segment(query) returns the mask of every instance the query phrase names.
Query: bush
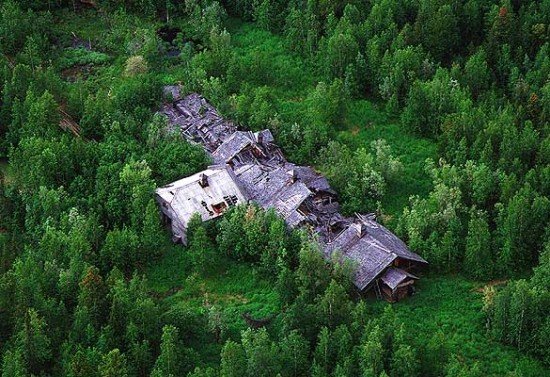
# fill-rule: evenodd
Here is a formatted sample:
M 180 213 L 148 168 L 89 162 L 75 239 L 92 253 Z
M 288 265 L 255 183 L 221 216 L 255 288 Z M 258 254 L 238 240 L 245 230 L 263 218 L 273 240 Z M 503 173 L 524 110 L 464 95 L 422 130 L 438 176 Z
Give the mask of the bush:
M 71 49 L 66 49 L 62 56 L 59 60 L 58 64 L 60 69 L 65 69 L 70 68 L 75 66 L 92 65 L 100 65 L 108 62 L 111 60 L 110 56 L 104 53 L 95 51 L 91 51 L 84 48 L 69 48 Z
M 127 59 L 125 66 L 124 75 L 128 77 L 133 77 L 138 75 L 147 73 L 149 69 L 148 64 L 144 57 L 140 55 L 136 55 L 131 57 Z

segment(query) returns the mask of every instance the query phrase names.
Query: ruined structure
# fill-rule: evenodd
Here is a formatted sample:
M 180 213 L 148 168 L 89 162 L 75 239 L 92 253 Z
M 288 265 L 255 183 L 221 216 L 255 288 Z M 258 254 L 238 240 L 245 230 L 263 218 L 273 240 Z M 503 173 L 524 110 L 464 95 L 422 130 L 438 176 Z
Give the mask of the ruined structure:
M 300 166 L 287 162 L 269 130 L 254 133 L 240 130 L 231 122 L 223 119 L 203 97 L 195 93 L 181 98 L 178 86 L 165 87 L 165 95 L 170 98 L 161 111 L 168 117 L 170 127 L 175 131 L 179 130 L 188 141 L 200 144 L 211 157 L 215 164 L 202 172 L 157 189 L 157 200 L 167 222 L 171 224 L 174 240 L 186 243 L 186 225 L 194 212 L 198 212 L 204 221 L 220 216 L 229 206 L 252 201 L 265 208 L 273 208 L 292 228 L 305 226 L 315 232 L 324 251 L 325 259 L 332 259 L 334 253 L 352 261 L 357 267 L 353 282 L 360 291 L 366 291 L 373 287 L 378 296 L 394 302 L 410 294 L 416 277 L 408 271 L 427 262 L 415 253 L 411 252 L 401 240 L 375 220 L 374 215 L 357 215 L 353 218 L 346 218 L 340 214 L 336 193 L 331 188 L 326 178 L 314 171 L 311 167 Z
M 177 181 L 156 190 L 157 199 L 165 221 L 170 225 L 175 242 L 187 243 L 186 233 L 187 225 L 194 214 L 198 213 L 203 221 L 205 221 L 219 217 L 225 210 L 231 206 L 248 202 L 243 190 L 239 186 L 231 169 L 226 166 L 212 166 L 204 171 Z

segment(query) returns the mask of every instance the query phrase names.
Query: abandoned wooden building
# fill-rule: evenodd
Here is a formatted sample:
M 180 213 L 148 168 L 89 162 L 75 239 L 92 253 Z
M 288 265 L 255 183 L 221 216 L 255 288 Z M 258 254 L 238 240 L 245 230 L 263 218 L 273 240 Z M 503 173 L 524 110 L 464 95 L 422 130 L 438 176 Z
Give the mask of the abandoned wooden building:
M 414 292 L 414 281 L 418 279 L 416 276 L 402 269 L 391 267 L 386 270 L 377 283 L 383 297 L 390 302 L 396 302 L 410 295 Z
M 186 233 L 187 225 L 194 214 L 198 213 L 203 221 L 205 221 L 219 217 L 228 207 L 248 202 L 246 197 L 236 180 L 233 171 L 226 166 L 219 166 L 213 165 L 206 170 L 157 189 L 156 194 L 157 201 L 162 212 L 165 223 L 170 225 L 175 242 L 187 243 Z
M 361 292 L 373 287 L 378 296 L 382 296 L 389 301 L 394 302 L 412 293 L 412 285 L 417 278 L 406 271 L 419 264 L 427 264 L 425 260 L 409 250 L 405 243 L 386 228 L 377 222 L 372 215 L 357 215 L 353 222 L 342 231 L 332 240 L 326 243 L 325 252 L 327 258 L 332 258 L 332 254 L 337 252 L 354 263 L 357 267 L 354 279 L 354 283 Z
M 269 130 L 257 132 L 241 131 L 231 122 L 223 119 L 203 97 L 195 93 L 181 98 L 178 86 L 165 87 L 165 93 L 171 98 L 162 109 L 172 130 L 179 130 L 188 141 L 201 145 L 216 164 L 204 171 L 157 189 L 157 199 L 165 220 L 171 227 L 174 241 L 186 243 L 186 227 L 194 213 L 199 213 L 203 222 L 221 216 L 226 209 L 234 205 L 253 201 L 264 208 L 273 208 L 292 228 L 305 226 L 316 234 L 327 260 L 332 260 L 335 253 L 356 265 L 354 283 L 360 292 L 372 290 L 379 296 L 393 303 L 414 292 L 413 285 L 418 278 L 409 271 L 427 263 L 423 258 L 409 250 L 405 243 L 375 220 L 373 215 L 357 215 L 352 218 L 341 216 L 337 196 L 325 178 L 310 167 L 300 166 L 287 162 Z

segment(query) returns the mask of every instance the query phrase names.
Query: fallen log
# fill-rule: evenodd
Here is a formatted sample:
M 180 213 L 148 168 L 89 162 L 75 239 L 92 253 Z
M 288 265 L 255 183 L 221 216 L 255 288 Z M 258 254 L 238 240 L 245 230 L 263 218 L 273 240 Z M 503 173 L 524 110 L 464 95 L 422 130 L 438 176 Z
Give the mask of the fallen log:
M 241 315 L 250 328 L 254 329 L 258 329 L 266 326 L 273 320 L 274 316 L 275 315 L 271 315 L 267 317 L 259 319 L 252 318 L 252 317 L 249 312 L 246 312 Z
M 59 124 L 62 129 L 67 130 L 74 134 L 75 136 L 80 137 L 81 131 L 81 129 L 78 123 L 76 123 L 70 115 L 60 107 L 59 108 L 58 110 L 61 116 L 61 119 Z

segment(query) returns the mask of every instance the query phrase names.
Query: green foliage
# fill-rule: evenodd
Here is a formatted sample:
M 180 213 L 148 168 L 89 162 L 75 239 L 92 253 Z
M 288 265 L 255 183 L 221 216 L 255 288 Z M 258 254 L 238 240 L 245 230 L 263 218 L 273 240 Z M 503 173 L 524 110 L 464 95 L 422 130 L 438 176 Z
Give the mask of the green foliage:
M 498 340 L 513 345 L 526 352 L 539 356 L 543 361 L 548 362 L 550 356 L 547 348 L 548 320 L 544 313 L 550 301 L 548 272 L 550 249 L 550 243 L 547 242 L 540 259 L 540 264 L 535 270 L 531 280 L 520 280 L 509 283 L 502 290 L 495 292 L 490 290 L 485 293 L 485 310 L 490 328 L 490 334 Z
M 59 69 L 67 69 L 76 66 L 80 66 L 89 65 L 98 66 L 107 63 L 111 60 L 110 56 L 104 53 L 83 48 L 72 48 L 70 49 L 66 49 L 63 54 L 58 61 Z
M 465 272 L 470 276 L 476 279 L 485 280 L 492 275 L 492 265 L 491 261 L 495 259 L 492 255 L 490 233 L 486 218 L 486 213 L 475 212 L 470 215 L 470 220 L 468 224 L 468 233 L 466 243 L 464 266 Z
M 172 376 L 180 375 L 183 371 L 183 356 L 181 352 L 181 348 L 178 331 L 174 326 L 164 326 L 162 335 L 159 356 L 157 359 L 151 376 L 167 376 L 174 375 Z
M 238 206 L 230 209 L 219 223 L 217 239 L 220 253 L 227 255 L 234 259 L 255 262 L 259 262 L 261 270 L 268 276 L 276 277 L 279 267 L 295 264 L 298 236 L 295 232 L 289 235 L 284 225 L 283 220 L 276 216 L 273 210 L 265 211 L 254 205 Z
M 448 61 L 452 56 L 458 44 L 460 35 L 458 21 L 452 6 L 443 2 L 426 1 L 420 1 L 418 13 L 414 27 L 417 35 L 421 44 L 438 60 Z
M 41 46 L 35 46 L 41 52 L 47 50 L 48 46 L 46 42 L 47 38 L 51 36 L 52 26 L 52 19 L 50 13 L 36 13 L 29 9 L 26 13 L 16 1 L 4 1 L 1 6 L 0 29 L 0 33 L 1 39 L 0 48 L 3 54 L 14 56 L 24 47 L 28 37 L 35 38 L 38 40 L 42 40 L 41 36 L 45 36 L 44 41 Z
M 227 341 L 222 350 L 221 355 L 221 362 L 220 375 L 223 377 L 233 377 L 244 376 L 246 372 L 246 357 L 245 352 L 243 346 L 232 341 Z
M 276 375 L 278 374 L 282 367 L 278 358 L 278 347 L 269 337 L 268 333 L 263 329 L 256 331 L 250 329 L 242 332 L 242 345 L 247 359 L 246 372 L 246 376 L 264 376 L 266 377 Z
M 164 375 L 223 376 L 269 375 L 294 376 L 409 376 L 544 375 L 544 367 L 525 353 L 548 363 L 548 245 L 548 135 L 548 8 L 546 2 L 420 1 L 325 2 L 309 1 L 124 1 L 101 1 L 91 10 L 70 2 L 5 1 L 1 3 L 0 29 L 1 153 L 9 156 L 9 174 L 0 187 L 0 347 L 3 375 L 133 376 Z M 377 211 L 402 234 L 410 246 L 428 259 L 432 271 L 461 271 L 476 279 L 527 277 L 486 291 L 483 317 L 478 285 L 455 276 L 422 278 L 415 296 L 387 311 L 380 302 L 352 302 L 348 266 L 326 263 L 316 246 L 288 230 L 277 216 L 250 206 L 232 209 L 219 224 L 194 227 L 188 251 L 172 245 L 160 222 L 152 189 L 203 169 L 209 162 L 204 152 L 169 131 L 160 117 L 151 117 L 159 106 L 161 84 L 181 82 L 185 91 L 201 91 L 228 116 L 252 130 L 270 127 L 292 162 L 315 164 L 330 177 L 348 211 Z M 182 32 L 171 47 L 157 36 L 157 15 Z M 267 330 L 245 330 L 244 311 L 254 318 L 271 317 Z M 67 112 L 80 127 L 82 137 L 75 137 L 58 126 Z M 66 81 L 58 72 L 67 68 L 86 69 L 86 73 Z M 72 32 L 94 48 L 71 48 Z M 257 22 L 249 25 L 227 17 L 227 13 Z M 179 57 L 167 59 L 165 53 L 179 47 Z M 516 348 L 503 347 L 486 336 L 484 320 L 491 338 Z
M 542 237 L 545 231 L 542 225 L 547 224 L 549 220 L 550 202 L 547 197 L 542 197 L 534 193 L 528 186 L 521 189 L 510 201 L 507 206 L 502 208 L 497 219 L 498 223 L 498 227 L 501 238 L 500 240 L 502 247 L 499 257 L 503 269 L 511 269 L 520 270 L 525 267 L 532 266 L 537 259 L 542 247 Z
M 126 364 L 126 360 L 123 354 L 122 355 L 118 349 L 114 349 L 103 357 L 102 361 L 99 367 L 100 376 L 105 377 L 116 377 L 114 376 L 127 377 L 128 375 L 128 369 Z
M 358 212 L 376 207 L 376 201 L 382 198 L 386 191 L 386 187 L 396 181 L 402 169 L 402 163 L 392 155 L 390 146 L 383 140 L 375 140 L 370 145 L 372 153 L 363 148 L 359 148 L 352 153 L 348 147 L 337 142 L 330 142 L 328 146 L 320 152 L 320 162 L 321 168 L 329 179 L 336 190 L 341 194 L 344 203 L 343 210 L 348 213 Z
M 47 324 L 34 309 L 29 309 L 25 315 L 23 322 L 23 326 L 16 336 L 16 342 L 17 348 L 23 353 L 24 362 L 30 373 L 35 373 L 44 369 L 52 356 L 51 340 L 46 331 Z
M 140 55 L 135 55 L 127 59 L 125 66 L 124 75 L 130 77 L 141 75 L 147 73 L 149 68 L 146 60 Z
M 439 129 L 446 115 L 453 113 L 464 112 L 468 111 L 471 105 L 471 101 L 464 90 L 460 87 L 456 79 L 452 78 L 446 70 L 439 69 L 432 80 L 424 82 L 417 80 L 411 87 L 406 100 L 406 105 L 402 114 L 402 123 L 412 131 L 428 136 L 434 136 L 440 133 Z
M 189 244 L 188 257 L 195 271 L 201 274 L 205 274 L 205 275 L 214 273 L 219 268 L 220 260 L 218 252 L 207 234 L 205 227 L 201 225 L 195 227 L 192 233 L 189 233 Z
M 296 331 L 292 331 L 280 341 L 280 352 L 282 360 L 283 370 L 283 374 L 287 376 L 291 376 L 295 377 L 307 375 L 308 367 L 308 345 L 306 340 Z

